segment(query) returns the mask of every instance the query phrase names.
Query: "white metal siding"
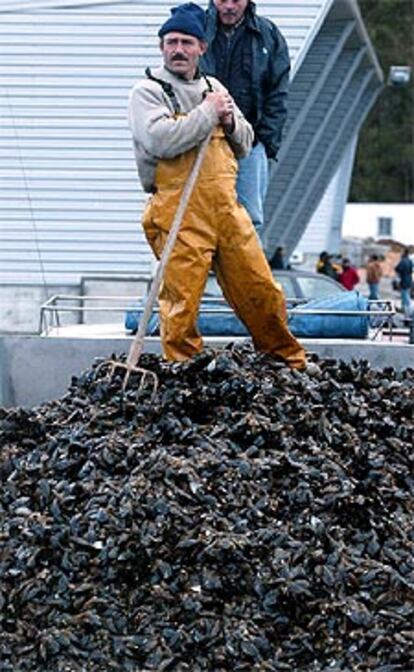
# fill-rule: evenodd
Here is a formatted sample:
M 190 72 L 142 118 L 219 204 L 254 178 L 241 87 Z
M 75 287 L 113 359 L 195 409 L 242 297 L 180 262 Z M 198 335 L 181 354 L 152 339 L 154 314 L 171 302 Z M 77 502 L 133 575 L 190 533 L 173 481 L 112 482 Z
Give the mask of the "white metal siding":
M 170 2 L 127 2 L 96 0 L 2 0 L 0 12 L 0 282 L 77 282 L 82 275 L 149 273 L 152 266 L 152 257 L 139 223 L 146 198 L 138 183 L 126 118 L 128 91 L 147 65 L 154 66 L 161 62 L 156 31 L 169 14 Z M 346 114 L 349 96 L 338 101 L 332 121 L 322 139 L 315 136 L 353 55 L 352 47 L 341 54 L 336 71 L 329 76 L 314 103 L 309 102 L 326 63 L 337 44 L 346 21 L 342 15 L 350 0 L 261 0 L 259 12 L 275 21 L 287 38 L 292 62 L 293 84 L 290 99 L 290 117 L 279 163 L 273 175 L 268 201 L 270 242 L 275 247 L 284 226 L 285 244 L 293 249 L 306 226 L 347 146 L 370 105 L 369 90 L 355 111 L 352 123 L 344 124 L 340 143 L 334 133 Z M 323 24 L 332 8 L 341 7 L 341 19 L 324 30 Z M 303 195 L 315 169 L 320 171 L 319 179 L 305 199 Z M 303 150 L 313 142 L 318 151 L 303 163 Z M 285 191 L 291 189 L 288 201 L 277 211 Z M 350 94 L 357 89 L 358 79 L 349 85 Z M 379 85 L 377 73 L 374 78 L 372 96 Z M 329 156 L 319 149 L 330 146 Z M 360 37 L 355 54 L 365 40 Z
M 158 27 L 169 14 L 170 2 L 78 2 L 23 0 L 19 2 L 3 2 L 0 7 L 0 282 L 76 282 L 82 274 L 148 273 L 153 262 L 138 222 L 146 199 L 138 184 L 126 116 L 128 90 L 148 65 L 153 66 L 160 62 L 157 35 Z M 291 0 L 260 3 L 260 12 L 276 21 L 287 38 L 293 63 L 327 0 Z
M 148 7 L 141 4 L 129 12 L 65 11 L 2 15 L 1 54 L 0 75 L 3 85 L 0 138 L 0 181 L 2 252 L 0 280 L 36 281 L 43 267 L 48 282 L 76 280 L 84 274 L 140 273 L 149 271 L 151 260 L 138 222 L 145 198 L 138 185 L 126 115 L 128 91 L 148 63 L 156 63 L 159 57 L 155 29 L 166 13 L 163 7 L 148 12 Z

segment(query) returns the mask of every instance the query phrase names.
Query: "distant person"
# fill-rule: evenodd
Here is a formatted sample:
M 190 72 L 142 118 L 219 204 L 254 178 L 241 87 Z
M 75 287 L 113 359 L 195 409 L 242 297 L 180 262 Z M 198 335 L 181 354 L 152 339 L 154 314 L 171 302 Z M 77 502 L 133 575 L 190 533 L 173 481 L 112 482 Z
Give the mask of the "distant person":
M 409 253 L 409 249 L 405 248 L 402 253 L 400 261 L 394 269 L 400 280 L 400 287 L 401 307 L 406 317 L 411 317 L 412 313 L 411 297 L 410 295 L 413 282 L 413 263 L 410 258 Z
M 291 268 L 290 264 L 286 261 L 285 256 L 285 250 L 283 246 L 278 246 L 274 254 L 270 260 L 270 265 L 272 269 L 277 270 L 290 270 Z
M 360 282 L 360 278 L 358 273 L 356 269 L 348 258 L 344 258 L 342 261 L 342 270 L 339 275 L 339 282 L 348 290 L 352 291 L 356 285 Z
M 339 279 L 339 276 L 342 271 L 342 255 L 338 254 L 336 256 L 332 255 L 331 258 L 331 264 Z
M 372 254 L 369 259 L 366 270 L 366 279 L 369 289 L 369 300 L 379 300 L 379 284 L 383 274 L 382 267 L 377 254 Z
M 322 251 L 319 256 L 319 259 L 316 265 L 316 270 L 317 272 L 328 276 L 337 281 L 339 277 L 338 268 L 334 266 L 332 260 L 332 256 L 326 251 Z

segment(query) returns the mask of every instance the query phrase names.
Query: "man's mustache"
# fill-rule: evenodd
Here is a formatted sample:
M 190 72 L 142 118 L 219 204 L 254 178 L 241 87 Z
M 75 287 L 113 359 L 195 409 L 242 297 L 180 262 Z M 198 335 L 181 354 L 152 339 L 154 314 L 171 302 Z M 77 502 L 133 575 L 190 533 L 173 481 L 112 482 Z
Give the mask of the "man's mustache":
M 178 55 L 173 56 L 171 60 L 172 62 L 179 61 L 187 62 L 188 59 L 184 56 L 180 54 L 176 54 Z

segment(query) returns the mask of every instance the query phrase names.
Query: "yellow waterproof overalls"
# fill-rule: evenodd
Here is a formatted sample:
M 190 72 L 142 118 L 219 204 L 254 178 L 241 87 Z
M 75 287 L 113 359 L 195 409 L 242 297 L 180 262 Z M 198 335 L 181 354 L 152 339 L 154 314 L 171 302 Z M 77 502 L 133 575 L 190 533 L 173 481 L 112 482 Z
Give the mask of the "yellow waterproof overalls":
M 209 270 L 213 268 L 226 299 L 250 332 L 256 349 L 286 361 L 290 367 L 300 369 L 306 366 L 305 351 L 288 329 L 285 302 L 281 286 L 275 282 L 253 226 L 244 208 L 238 203 L 235 189 L 237 163 L 220 125 L 214 131 L 167 266 L 159 297 L 161 332 L 164 355 L 168 360 L 182 361 L 202 350 L 203 344 L 196 325 L 199 307 Z M 196 150 L 191 150 L 172 159 L 165 159 L 158 162 L 155 179 L 156 192 L 150 198 L 143 216 L 143 226 L 148 242 L 159 259 L 185 183 L 195 159 Z

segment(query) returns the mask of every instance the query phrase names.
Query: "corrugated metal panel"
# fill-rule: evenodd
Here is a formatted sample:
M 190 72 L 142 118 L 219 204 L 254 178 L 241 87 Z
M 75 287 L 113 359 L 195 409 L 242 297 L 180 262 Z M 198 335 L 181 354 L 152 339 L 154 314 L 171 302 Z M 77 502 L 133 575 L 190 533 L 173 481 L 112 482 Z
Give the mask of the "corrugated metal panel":
M 160 62 L 157 33 L 160 24 L 169 14 L 170 2 L 125 2 L 23 0 L 1 3 L 0 42 L 1 119 L 0 138 L 0 282 L 34 281 L 63 282 L 76 281 L 82 273 L 148 273 L 153 262 L 138 222 L 146 199 L 138 184 L 126 116 L 128 91 L 147 65 L 154 66 Z M 276 21 L 287 38 L 293 63 L 321 11 L 331 0 L 286 0 L 261 3 L 260 12 Z
M 48 282 L 78 281 L 82 274 L 139 273 L 150 272 L 151 260 L 139 224 L 145 196 L 139 188 L 126 116 L 128 90 L 148 63 L 156 63 L 159 58 L 155 28 L 166 13 L 166 7 L 153 8 L 149 17 L 148 6 L 140 5 L 133 12 L 120 15 L 113 5 L 111 13 L 84 11 L 59 11 L 47 13 L 5 14 L 2 18 L 0 76 L 7 94 L 2 98 L 0 140 L 0 181 L 2 257 L 0 276 L 2 281 L 23 281 L 37 273 L 40 283 L 43 269 Z

